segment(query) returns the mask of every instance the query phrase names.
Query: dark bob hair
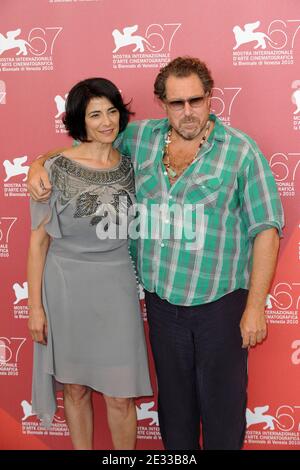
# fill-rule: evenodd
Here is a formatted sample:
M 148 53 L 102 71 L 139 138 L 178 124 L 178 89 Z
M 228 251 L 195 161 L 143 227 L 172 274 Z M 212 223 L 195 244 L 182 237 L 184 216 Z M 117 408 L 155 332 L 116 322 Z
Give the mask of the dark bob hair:
M 63 122 L 68 133 L 73 138 L 82 142 L 88 142 L 87 138 L 85 122 L 85 117 L 86 109 L 90 100 L 93 98 L 105 97 L 110 101 L 115 108 L 117 108 L 120 114 L 119 132 L 122 132 L 126 127 L 129 121 L 130 115 L 134 114 L 128 108 L 129 103 L 125 104 L 117 87 L 110 81 L 104 78 L 90 78 L 79 82 L 74 86 L 73 86 L 68 95 L 66 102 L 66 110 L 63 118 Z

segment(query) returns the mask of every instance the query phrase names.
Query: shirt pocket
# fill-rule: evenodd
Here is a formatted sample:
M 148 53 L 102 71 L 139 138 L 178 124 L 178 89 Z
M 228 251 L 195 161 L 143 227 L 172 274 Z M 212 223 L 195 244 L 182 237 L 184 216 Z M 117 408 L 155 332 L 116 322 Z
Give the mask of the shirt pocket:
M 137 167 L 135 175 L 136 195 L 138 201 L 145 199 L 150 199 L 155 200 L 161 198 L 161 183 L 159 177 L 159 172 L 158 165 L 152 161 L 145 161 Z
M 186 193 L 186 199 L 189 203 L 194 204 L 200 204 L 204 205 L 205 209 L 211 209 L 215 208 L 220 190 L 222 186 L 223 181 L 219 178 L 214 176 L 208 175 L 196 175 L 192 177 L 191 183 Z

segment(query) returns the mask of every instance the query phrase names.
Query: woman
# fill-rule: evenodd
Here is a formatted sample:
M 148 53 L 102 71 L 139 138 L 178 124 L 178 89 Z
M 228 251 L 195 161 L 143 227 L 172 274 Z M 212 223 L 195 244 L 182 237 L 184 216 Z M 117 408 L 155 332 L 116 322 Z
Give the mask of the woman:
M 70 136 L 80 142 L 78 146 L 70 148 L 49 160 L 46 164 L 54 190 L 48 204 L 31 201 L 32 229 L 28 260 L 29 306 L 29 329 L 35 343 L 34 354 L 32 408 L 46 427 L 51 425 L 56 408 L 55 391 L 63 386 L 65 413 L 74 449 L 92 449 L 93 432 L 92 389 L 103 393 L 107 408 L 108 421 L 115 449 L 134 449 L 136 438 L 136 411 L 133 397 L 151 395 L 151 390 L 142 320 L 140 315 L 135 276 L 128 250 L 128 240 L 118 236 L 118 230 L 110 231 L 111 226 L 118 229 L 134 200 L 134 187 L 133 172 L 129 159 L 121 156 L 112 144 L 119 132 L 126 127 L 130 114 L 116 86 L 108 80 L 101 78 L 91 78 L 76 84 L 68 95 L 64 122 Z

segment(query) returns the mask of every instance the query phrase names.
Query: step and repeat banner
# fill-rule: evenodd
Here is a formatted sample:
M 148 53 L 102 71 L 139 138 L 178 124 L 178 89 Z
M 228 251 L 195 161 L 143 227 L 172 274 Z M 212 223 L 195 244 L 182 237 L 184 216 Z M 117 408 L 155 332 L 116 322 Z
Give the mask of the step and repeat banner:
M 153 96 L 153 84 L 160 67 L 179 55 L 194 55 L 208 63 L 215 80 L 211 110 L 227 124 L 243 130 L 256 140 L 269 162 L 277 182 L 286 215 L 286 225 L 282 241 L 277 272 L 267 300 L 266 311 L 269 329 L 268 339 L 249 353 L 249 395 L 247 409 L 246 449 L 300 449 L 300 342 L 299 319 L 300 284 L 300 223 L 299 218 L 300 184 L 300 0 L 209 0 L 172 0 L 100 0 L 1 0 L 0 5 L 0 181 L 0 256 L 1 260 L 0 365 L 0 449 L 71 449 L 71 444 L 64 414 L 62 397 L 58 395 L 58 408 L 52 427 L 46 430 L 41 427 L 31 408 L 31 386 L 32 342 L 27 330 L 28 311 L 27 304 L 26 256 L 30 231 L 29 218 L 29 197 L 26 186 L 29 165 L 38 155 L 48 150 L 70 145 L 62 120 L 68 90 L 79 80 L 94 76 L 108 77 L 119 87 L 126 101 L 131 100 L 136 119 L 163 117 L 163 111 Z M 156 394 L 153 398 L 140 399 L 136 402 L 138 421 L 138 449 L 161 449 Z M 95 448 L 112 449 L 102 395 L 94 393 L 95 421 Z M 141 309 L 147 334 L 146 315 L 141 288 Z M 155 372 L 149 347 L 152 381 L 156 390 Z

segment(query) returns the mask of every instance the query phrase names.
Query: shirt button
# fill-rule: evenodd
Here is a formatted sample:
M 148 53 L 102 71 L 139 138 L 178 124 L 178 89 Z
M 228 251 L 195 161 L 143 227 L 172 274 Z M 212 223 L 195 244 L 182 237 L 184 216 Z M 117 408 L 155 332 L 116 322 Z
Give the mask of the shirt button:
M 163 243 L 161 243 L 161 247 L 164 247 L 166 245 Z
M 173 199 L 173 196 L 171 195 L 169 195 L 169 199 Z
M 167 172 L 165 171 L 164 170 L 164 175 L 167 176 Z

